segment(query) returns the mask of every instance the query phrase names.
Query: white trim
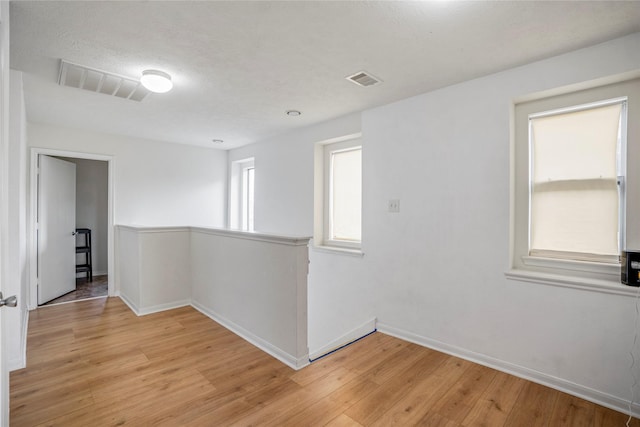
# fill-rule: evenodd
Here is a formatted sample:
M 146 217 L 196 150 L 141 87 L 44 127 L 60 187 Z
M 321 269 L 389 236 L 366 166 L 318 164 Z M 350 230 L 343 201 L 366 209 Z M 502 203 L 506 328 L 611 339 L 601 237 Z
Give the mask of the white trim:
M 307 246 L 311 238 L 310 236 L 293 236 L 279 235 L 261 232 L 233 230 L 215 228 L 191 227 L 191 231 L 203 234 L 208 234 L 241 239 L 262 241 L 271 243 L 298 246 Z
M 38 307 L 37 300 L 37 241 L 36 236 L 38 188 L 37 183 L 37 167 L 39 154 L 102 161 L 106 161 L 108 166 L 108 223 L 107 227 L 108 289 L 108 296 L 116 296 L 115 269 L 114 217 L 115 207 L 114 199 L 115 191 L 114 185 L 115 181 L 115 157 L 110 155 L 104 155 L 44 148 L 32 147 L 31 152 L 29 178 L 28 228 L 27 232 L 29 265 L 27 305 L 28 310 L 32 310 Z
M 572 106 L 559 108 L 535 113 L 528 115 L 529 120 L 558 115 L 598 108 L 618 104 L 626 104 L 628 97 L 619 97 L 611 99 L 586 103 Z
M 525 265 L 536 267 L 549 268 L 574 271 L 578 271 L 609 275 L 611 276 L 612 281 L 620 278 L 620 263 L 613 264 L 587 261 L 582 261 L 563 259 L 550 258 L 534 256 L 525 256 L 521 259 Z
M 127 225 L 117 224 L 116 227 L 127 231 L 143 234 L 161 233 L 178 232 L 190 232 L 192 227 L 186 226 L 151 226 L 131 225 Z
M 228 162 L 229 173 L 228 171 L 227 200 L 228 205 L 227 212 L 227 227 L 231 229 L 243 229 L 244 194 L 244 171 L 249 168 L 253 168 L 255 174 L 255 156 L 241 159 Z M 252 227 L 249 231 L 253 231 L 253 223 Z M 254 191 L 255 194 L 255 186 Z
M 250 332 L 242 327 L 218 314 L 212 310 L 192 300 L 191 306 L 216 322 L 260 349 L 274 357 L 293 369 L 298 370 L 310 364 L 308 354 L 302 356 L 298 358 L 284 351 Z
M 517 271 L 524 270 L 523 280 L 531 281 L 528 276 L 539 270 L 542 278 L 548 271 L 558 276 L 564 275 L 563 270 L 573 270 L 575 276 L 583 276 L 587 280 L 575 279 L 581 282 L 589 282 L 590 278 L 611 283 L 607 286 L 595 288 L 615 289 L 617 280 L 613 270 L 605 271 L 597 267 L 584 270 L 572 269 L 566 264 L 562 266 L 540 265 L 547 262 L 529 259 L 530 201 L 530 162 L 528 134 L 529 115 L 537 112 L 554 111 L 563 106 L 581 106 L 606 101 L 615 102 L 627 97 L 627 107 L 639 103 L 637 94 L 638 88 L 636 78 L 640 77 L 640 71 L 627 73 L 518 97 L 513 99 L 510 111 L 510 224 L 509 254 L 510 268 Z M 628 205 L 629 201 L 622 198 L 623 204 L 619 205 L 620 217 L 620 229 L 626 234 L 618 237 L 624 248 L 626 239 L 631 231 L 627 229 L 624 215 L 636 207 Z M 560 277 L 561 286 L 575 287 L 589 290 L 588 286 L 572 283 L 570 279 Z M 544 277 L 545 283 L 554 285 L 558 282 Z M 633 129 L 628 121 L 629 128 L 622 131 L 629 132 Z M 625 165 L 623 161 L 620 172 L 624 173 Z M 633 188 L 628 188 L 627 194 L 633 194 Z
M 360 257 L 360 258 L 364 257 L 364 253 L 359 249 L 351 249 L 332 246 L 320 245 L 311 245 L 311 248 L 316 252 L 331 254 L 343 255 L 356 257 Z
M 262 241 L 271 243 L 295 246 L 307 246 L 311 237 L 301 236 L 288 236 L 259 232 L 255 232 L 217 228 L 181 226 L 179 227 L 153 227 L 126 225 L 117 224 L 116 227 L 129 231 L 140 233 L 155 233 L 178 232 L 193 232 L 203 234 L 207 234 L 240 239 Z
M 322 186 L 322 196 L 317 199 L 322 201 L 322 233 L 321 238 L 323 246 L 351 249 L 360 249 L 361 245 L 361 240 L 355 241 L 332 239 L 333 229 L 332 218 L 333 206 L 331 193 L 333 190 L 333 157 L 335 153 L 342 153 L 352 151 L 359 151 L 362 157 L 363 146 L 361 137 L 346 139 L 330 143 L 321 144 L 322 150 L 322 162 L 321 173 L 322 177 L 314 177 L 321 180 Z M 362 217 L 362 206 L 360 206 L 361 215 Z M 362 185 L 362 177 L 360 179 Z
M 102 296 L 89 297 L 81 299 L 66 301 L 50 304 L 51 303 L 46 303 L 46 305 L 42 305 L 38 306 L 38 309 L 46 309 L 50 307 L 54 307 L 56 306 L 70 304 L 78 302 L 88 301 L 92 300 L 108 298 L 108 297 L 109 296 L 106 295 Z
M 637 287 L 628 286 L 616 281 L 598 279 L 594 278 L 569 276 L 518 269 L 513 269 L 504 273 L 507 278 L 513 280 L 534 283 L 577 289 L 602 293 L 636 297 L 638 291 Z
M 139 317 L 151 314 L 170 310 L 192 305 L 191 300 L 184 300 L 161 304 L 156 305 L 147 307 L 139 307 L 135 304 L 124 294 L 118 293 L 117 297 L 118 297 Z
M 133 313 L 140 317 L 139 310 L 136 304 L 132 301 L 125 295 L 118 291 L 116 295 L 116 297 L 120 298 L 130 309 Z
M 376 318 L 373 318 L 348 332 L 340 337 L 335 339 L 318 349 L 309 352 L 309 359 L 314 360 L 327 354 L 341 347 L 357 340 L 375 331 L 376 329 Z
M 626 414 L 629 412 L 629 402 L 612 395 L 578 384 L 531 369 L 483 354 L 478 353 L 432 339 L 383 323 L 378 323 L 377 328 L 379 332 L 429 348 L 457 357 L 513 375 L 572 395 Z M 631 411 L 634 417 L 640 417 L 640 404 L 633 402 Z
M 191 300 L 182 300 L 180 301 L 176 301 L 168 303 L 160 304 L 147 307 L 140 307 L 136 313 L 137 316 L 143 316 L 151 314 L 165 311 L 179 308 L 191 305 Z

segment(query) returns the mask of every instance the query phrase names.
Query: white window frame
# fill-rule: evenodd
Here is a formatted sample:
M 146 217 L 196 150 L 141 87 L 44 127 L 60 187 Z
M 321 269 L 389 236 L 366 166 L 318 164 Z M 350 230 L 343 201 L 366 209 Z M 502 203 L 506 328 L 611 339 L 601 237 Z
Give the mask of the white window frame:
M 249 203 L 249 196 L 248 191 L 253 190 L 255 195 L 255 184 L 251 189 L 248 180 L 249 170 L 253 170 L 254 178 L 255 183 L 255 159 L 252 157 L 231 162 L 229 182 L 229 215 L 228 228 L 246 231 L 254 231 L 254 212 L 248 211 L 255 206 Z
M 567 107 L 584 108 L 608 102 L 617 102 L 626 97 L 626 107 L 632 111 L 640 111 L 640 79 L 635 79 L 573 91 L 568 90 L 558 95 L 539 97 L 529 97 L 525 101 L 514 104 L 511 166 L 511 269 L 505 274 L 512 279 L 625 294 L 626 290 L 620 283 L 620 262 L 596 262 L 529 256 L 530 204 L 530 174 L 531 161 L 529 139 L 529 116 L 543 112 L 556 112 Z M 640 207 L 640 198 L 631 191 L 637 192 L 638 188 L 629 188 L 640 173 L 626 170 L 626 156 L 631 156 L 640 150 L 640 127 L 631 120 L 627 120 L 620 129 L 627 134 L 622 136 L 621 159 L 619 166 L 620 181 L 619 228 L 621 232 L 619 239 L 622 250 L 630 244 L 640 250 L 640 241 L 630 241 L 629 238 L 639 231 L 633 222 L 627 224 L 625 220 L 628 212 L 634 212 L 634 207 Z
M 248 164 L 243 164 L 242 171 L 241 186 L 242 184 L 241 201 L 242 230 L 247 231 L 254 231 L 254 212 L 255 178 L 255 167 L 253 161 Z
M 362 255 L 362 241 L 351 241 L 332 238 L 331 209 L 331 194 L 332 182 L 331 159 L 332 153 L 359 149 L 362 154 L 362 142 L 359 133 L 323 142 L 316 144 L 315 159 L 315 181 L 314 188 L 315 198 L 314 221 L 314 247 L 322 250 L 337 251 L 347 254 Z

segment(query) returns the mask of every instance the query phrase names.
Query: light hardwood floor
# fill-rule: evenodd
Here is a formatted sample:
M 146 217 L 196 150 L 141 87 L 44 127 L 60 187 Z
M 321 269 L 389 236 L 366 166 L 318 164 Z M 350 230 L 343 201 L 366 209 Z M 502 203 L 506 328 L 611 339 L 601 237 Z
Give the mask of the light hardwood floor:
M 402 426 L 423 425 L 448 427 L 461 426 L 624 426 L 627 419 L 625 415 L 546 387 L 379 333 L 373 334 L 299 371 L 294 371 L 189 307 L 137 317 L 117 298 L 106 298 L 41 308 L 30 313 L 27 356 L 28 368 L 11 373 L 11 426 L 100 426 L 121 425 L 144 426 L 248 426 L 253 425 L 290 426 Z M 640 423 L 635 418 L 630 425 L 638 427 Z

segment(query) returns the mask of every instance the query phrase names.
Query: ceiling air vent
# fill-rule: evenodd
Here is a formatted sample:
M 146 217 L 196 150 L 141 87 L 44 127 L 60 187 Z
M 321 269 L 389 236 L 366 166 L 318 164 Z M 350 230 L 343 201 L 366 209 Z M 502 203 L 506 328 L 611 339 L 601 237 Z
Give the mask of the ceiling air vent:
M 379 79 L 364 71 L 361 71 L 357 73 L 350 76 L 346 77 L 346 79 L 356 84 L 364 87 L 371 86 L 378 84 L 383 81 Z
M 141 84 L 138 80 L 80 65 L 61 60 L 61 64 L 58 82 L 60 86 L 67 86 L 118 97 L 135 101 L 142 101 L 150 92 L 145 88 Z

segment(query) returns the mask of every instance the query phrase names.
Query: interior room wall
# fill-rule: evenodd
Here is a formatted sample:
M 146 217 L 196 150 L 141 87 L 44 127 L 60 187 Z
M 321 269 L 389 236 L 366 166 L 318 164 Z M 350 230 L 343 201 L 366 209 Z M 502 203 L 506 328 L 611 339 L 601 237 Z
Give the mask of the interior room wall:
M 92 248 L 92 264 L 94 276 L 107 274 L 108 264 L 108 244 L 108 162 L 95 160 L 64 157 L 59 158 L 76 163 L 76 228 L 89 228 L 92 232 L 91 236 Z M 77 277 L 85 277 L 85 273 L 79 273 Z M 78 244 L 83 243 L 79 239 Z
M 194 146 L 161 142 L 66 128 L 45 124 L 28 123 L 28 146 L 60 150 L 114 156 L 114 224 L 157 225 L 192 225 L 221 227 L 225 226 L 226 197 L 227 155 L 225 151 Z
M 635 298 L 505 279 L 504 273 L 510 269 L 510 162 L 511 108 L 514 100 L 534 93 L 640 70 L 640 33 L 623 38 L 435 91 L 363 113 L 363 132 L 366 142 L 366 158 L 362 169 L 366 186 L 363 233 L 367 240 L 367 259 L 377 296 L 375 310 L 380 324 L 393 328 L 403 336 L 456 352 L 569 389 L 576 385 L 579 392 L 612 405 L 625 407 L 630 395 L 630 352 L 637 328 L 635 324 Z M 386 213 L 385 204 L 390 198 L 400 199 L 400 214 Z M 628 191 L 637 194 L 639 177 L 630 171 Z M 640 141 L 629 141 L 630 167 L 638 161 L 632 157 Z
M 380 327 L 389 333 L 528 377 L 623 410 L 631 388 L 629 353 L 636 331 L 633 297 L 507 280 L 504 273 L 510 268 L 510 158 L 511 112 L 514 99 L 538 92 L 640 70 L 639 33 L 362 112 L 361 126 L 363 145 L 363 257 L 347 258 L 312 250 L 309 283 L 309 352 L 376 316 Z M 313 218 L 313 143 L 360 127 L 355 123 L 348 129 L 340 129 L 341 119 L 323 124 L 324 133 L 300 130 L 230 152 L 230 158 L 256 157 L 256 228 L 287 234 L 311 234 Z M 390 199 L 400 199 L 400 213 L 388 213 L 387 204 Z

